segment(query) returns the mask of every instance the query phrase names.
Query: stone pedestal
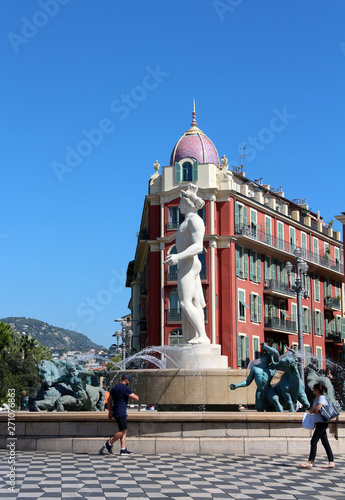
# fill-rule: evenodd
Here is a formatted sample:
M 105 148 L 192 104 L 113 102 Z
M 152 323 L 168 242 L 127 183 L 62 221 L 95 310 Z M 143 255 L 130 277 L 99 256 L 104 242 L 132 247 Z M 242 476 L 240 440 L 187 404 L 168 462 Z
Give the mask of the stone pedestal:
M 167 362 L 166 369 L 175 369 L 194 370 L 198 371 L 202 369 L 219 369 L 228 368 L 228 360 L 227 356 L 221 355 L 221 345 L 217 344 L 198 344 L 194 345 L 187 344 L 179 346 L 167 355 Z

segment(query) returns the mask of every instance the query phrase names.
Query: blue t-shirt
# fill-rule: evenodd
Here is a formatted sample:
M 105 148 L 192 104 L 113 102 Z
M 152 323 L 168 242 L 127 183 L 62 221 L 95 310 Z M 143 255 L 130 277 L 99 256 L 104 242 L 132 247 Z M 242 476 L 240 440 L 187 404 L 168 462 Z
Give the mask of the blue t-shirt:
M 321 404 L 323 405 L 328 404 L 328 402 L 325 396 L 321 395 L 319 398 L 315 398 L 313 402 L 313 407 L 319 405 L 317 404 Z M 320 422 L 324 422 L 324 421 L 320 413 L 315 413 L 314 423 Z
M 118 383 L 111 389 L 110 393 L 112 400 L 112 413 L 114 418 L 122 418 L 126 417 L 127 413 L 128 396 L 133 392 L 129 387 L 122 383 Z

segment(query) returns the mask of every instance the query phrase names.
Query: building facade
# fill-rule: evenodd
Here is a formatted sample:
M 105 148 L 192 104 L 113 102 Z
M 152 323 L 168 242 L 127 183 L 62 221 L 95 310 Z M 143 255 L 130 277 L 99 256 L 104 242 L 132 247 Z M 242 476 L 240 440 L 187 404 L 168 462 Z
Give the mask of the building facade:
M 205 316 L 206 331 L 212 343 L 222 345 L 222 354 L 228 356 L 230 368 L 246 367 L 250 360 L 259 357 L 261 343 L 265 342 L 283 352 L 286 346 L 295 348 L 298 343 L 296 294 L 291 291 L 295 278 L 293 270 L 289 281 L 285 266 L 287 261 L 295 262 L 294 250 L 299 246 L 302 250 L 302 256 L 309 266 L 305 292 L 302 302 L 304 351 L 306 358 L 316 356 L 320 367 L 325 368 L 325 358 L 342 364 L 344 359 L 343 346 L 345 335 L 345 322 L 343 316 L 343 289 L 344 279 L 343 248 L 340 232 L 333 231 L 331 225 L 325 224 L 319 214 L 312 213 L 304 200 L 287 200 L 282 191 L 263 184 L 261 179 L 251 180 L 246 177 L 243 166 L 229 168 L 226 156 L 220 159 L 214 143 L 197 127 L 194 110 L 191 129 L 184 133 L 173 149 L 169 165 L 161 167 L 155 162 L 155 173 L 151 176 L 142 214 L 135 259 L 129 263 L 126 285 L 132 288 L 129 307 L 132 313 L 133 345 L 137 350 L 147 346 L 183 343 L 181 316 L 177 291 L 177 266 L 167 267 L 164 262 L 170 252 L 175 252 L 175 233 L 182 219 L 178 208 L 181 190 L 191 182 L 199 187 L 198 193 L 206 202 L 200 214 L 205 224 L 204 252 L 199 255 L 202 265 L 201 278 L 206 301 Z

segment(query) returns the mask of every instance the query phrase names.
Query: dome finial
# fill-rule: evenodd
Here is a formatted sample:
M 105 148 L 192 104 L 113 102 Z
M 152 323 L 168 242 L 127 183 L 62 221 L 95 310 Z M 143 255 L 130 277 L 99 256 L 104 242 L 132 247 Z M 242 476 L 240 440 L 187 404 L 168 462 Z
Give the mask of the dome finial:
M 196 118 L 195 103 L 195 99 L 193 99 L 193 104 L 192 121 L 191 126 L 194 127 L 192 126 L 197 126 Z

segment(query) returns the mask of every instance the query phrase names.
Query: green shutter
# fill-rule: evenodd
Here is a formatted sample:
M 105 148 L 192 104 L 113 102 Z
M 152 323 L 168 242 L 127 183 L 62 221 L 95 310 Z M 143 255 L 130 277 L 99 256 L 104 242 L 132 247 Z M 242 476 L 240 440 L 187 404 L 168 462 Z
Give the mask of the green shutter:
M 260 283 L 261 281 L 261 254 L 259 253 L 257 253 L 257 282 Z
M 245 301 L 244 296 L 244 292 L 243 290 L 239 290 L 238 295 L 239 299 L 239 303 L 243 304 L 244 306 Z M 245 320 L 245 316 L 243 317 L 242 318 L 239 314 L 239 319 Z M 239 309 L 240 311 L 240 308 Z
M 239 216 L 239 206 L 237 202 L 235 202 L 235 233 L 239 228 L 239 223 L 240 225 Z
M 341 318 L 342 323 L 342 327 L 341 331 L 342 335 L 342 339 L 345 339 L 345 318 L 343 318 L 345 317 Z
M 198 181 L 198 161 L 196 161 L 193 163 L 192 170 L 192 180 L 194 181 Z
M 254 350 L 253 354 L 253 358 L 256 359 L 260 356 L 259 353 L 260 353 L 259 344 L 259 339 L 256 337 L 254 337 L 253 340 L 253 350 Z
M 336 331 L 335 324 L 335 318 L 333 317 L 331 321 L 331 331 L 334 332 Z
M 253 280 L 254 272 L 254 264 L 253 251 L 251 250 L 249 250 L 249 254 L 250 268 L 250 280 Z
M 240 254 L 240 250 L 237 244 L 236 244 L 235 248 L 235 252 L 236 268 L 236 274 L 237 276 L 241 276 L 241 263 Z
M 261 296 L 258 296 L 258 309 L 259 323 L 263 322 L 262 321 L 262 300 Z
M 315 335 L 319 335 L 320 333 L 320 331 L 318 323 L 318 311 L 314 311 L 314 333 Z
M 246 347 L 246 366 L 248 365 L 250 361 L 250 357 L 249 342 L 249 337 L 247 336 L 245 337 Z
M 275 280 L 276 280 L 276 259 L 272 259 L 271 269 L 272 279 Z
M 310 334 L 312 330 L 311 325 L 311 311 L 308 307 L 308 330 Z
M 320 311 L 320 332 L 322 336 L 323 334 L 323 318 L 322 311 Z
M 265 257 L 264 262 L 264 278 L 266 282 L 270 279 L 269 269 L 269 259 L 266 255 Z
M 240 367 L 242 366 L 241 346 L 241 336 L 239 335 L 237 335 L 237 366 Z
M 254 298 L 254 294 L 251 294 L 250 297 L 250 312 L 251 320 L 253 323 L 254 319 L 255 307 Z
M 315 300 L 319 301 L 320 299 L 320 292 L 319 279 L 317 274 L 316 273 L 314 277 L 315 289 Z
M 180 183 L 181 181 L 181 164 L 177 162 L 175 162 L 175 183 Z
M 342 329 L 342 325 L 341 318 L 340 316 L 337 316 L 337 333 L 341 333 Z
M 247 225 L 247 207 L 243 207 L 243 224 L 245 228 Z
M 324 278 L 324 296 L 325 298 L 328 294 L 327 285 L 327 280 L 328 279 Z
M 244 250 L 244 277 L 247 278 L 248 278 L 248 251 L 246 247 Z

